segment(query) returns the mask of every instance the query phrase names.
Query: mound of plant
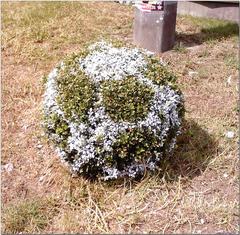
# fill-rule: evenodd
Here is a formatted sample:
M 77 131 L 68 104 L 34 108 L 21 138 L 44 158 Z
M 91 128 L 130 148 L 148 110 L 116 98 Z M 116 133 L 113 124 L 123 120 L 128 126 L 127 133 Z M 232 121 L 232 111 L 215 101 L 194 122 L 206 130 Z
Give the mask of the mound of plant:
M 146 170 L 154 171 L 158 168 L 161 161 L 174 147 L 183 116 L 183 101 L 181 93 L 175 84 L 176 77 L 151 54 L 137 48 L 115 47 L 110 43 L 99 42 L 90 46 L 85 50 L 60 63 L 47 77 L 44 99 L 44 105 L 45 125 L 49 138 L 54 141 L 56 148 L 61 159 L 68 163 L 72 171 L 83 176 L 93 178 L 99 177 L 105 180 L 128 176 L 133 178 L 142 176 Z

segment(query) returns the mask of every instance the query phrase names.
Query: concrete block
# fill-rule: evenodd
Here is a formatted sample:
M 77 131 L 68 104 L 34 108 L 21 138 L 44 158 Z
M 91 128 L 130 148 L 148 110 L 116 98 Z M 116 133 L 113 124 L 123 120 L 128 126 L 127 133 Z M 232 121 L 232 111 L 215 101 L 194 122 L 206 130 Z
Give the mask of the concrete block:
M 173 48 L 175 40 L 176 15 L 177 11 L 177 1 L 164 1 L 163 11 L 157 11 L 145 12 L 135 7 L 134 30 L 134 43 L 148 50 L 157 54 L 164 52 Z

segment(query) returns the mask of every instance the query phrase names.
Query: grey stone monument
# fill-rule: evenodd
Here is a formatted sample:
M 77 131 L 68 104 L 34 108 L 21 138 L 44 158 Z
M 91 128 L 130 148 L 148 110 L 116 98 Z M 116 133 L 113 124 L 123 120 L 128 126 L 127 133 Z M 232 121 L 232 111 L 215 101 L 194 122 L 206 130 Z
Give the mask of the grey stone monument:
M 156 11 L 151 11 L 147 12 L 135 7 L 134 30 L 134 43 L 137 45 L 157 54 L 167 51 L 173 48 L 175 40 L 176 17 L 177 11 L 177 1 L 163 1 L 163 9 Z

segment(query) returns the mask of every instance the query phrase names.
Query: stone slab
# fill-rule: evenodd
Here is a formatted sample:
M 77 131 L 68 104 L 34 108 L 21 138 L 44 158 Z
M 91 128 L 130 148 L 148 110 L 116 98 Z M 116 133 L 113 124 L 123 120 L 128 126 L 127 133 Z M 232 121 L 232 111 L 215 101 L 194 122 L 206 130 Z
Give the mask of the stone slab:
M 190 15 L 200 17 L 213 18 L 227 20 L 239 23 L 239 3 L 234 1 L 230 2 L 219 2 L 215 1 L 213 2 L 207 1 L 209 2 L 199 1 L 180 1 L 179 0 L 178 5 L 177 13 L 181 15 Z

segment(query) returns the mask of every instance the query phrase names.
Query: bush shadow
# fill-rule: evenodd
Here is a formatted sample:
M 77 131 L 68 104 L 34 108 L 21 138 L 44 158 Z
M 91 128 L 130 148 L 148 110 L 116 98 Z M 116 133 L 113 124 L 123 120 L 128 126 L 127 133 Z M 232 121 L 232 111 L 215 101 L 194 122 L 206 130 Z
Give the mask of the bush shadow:
M 205 130 L 198 125 L 195 121 L 191 120 L 184 120 L 182 127 L 182 133 L 178 136 L 177 145 L 175 149 L 172 154 L 165 158 L 160 165 L 160 169 L 159 176 L 162 177 L 164 176 L 166 180 L 176 180 L 180 177 L 186 177 L 191 179 L 203 173 L 205 170 L 209 162 L 212 158 L 217 149 L 218 144 L 210 134 Z

